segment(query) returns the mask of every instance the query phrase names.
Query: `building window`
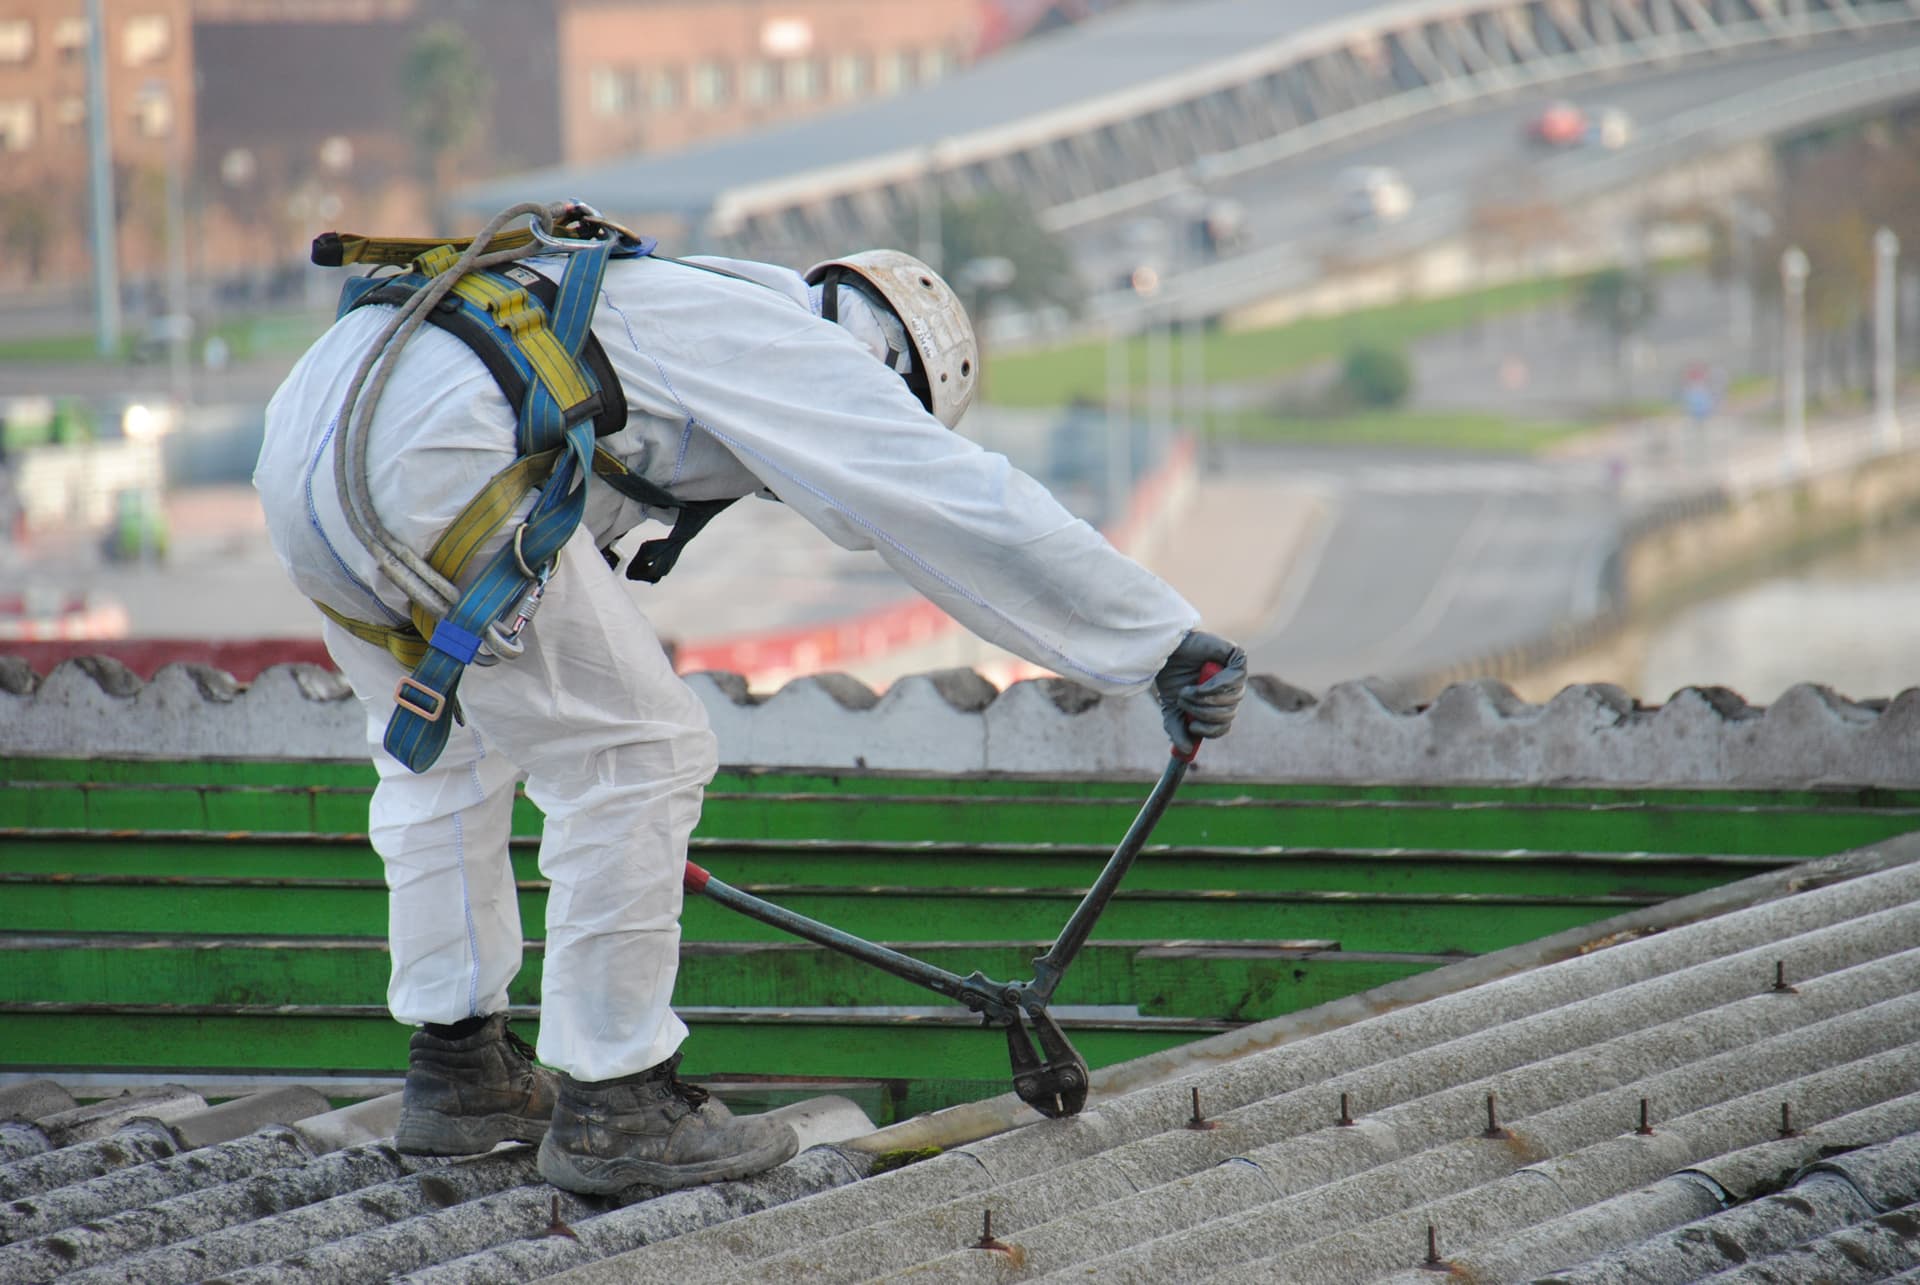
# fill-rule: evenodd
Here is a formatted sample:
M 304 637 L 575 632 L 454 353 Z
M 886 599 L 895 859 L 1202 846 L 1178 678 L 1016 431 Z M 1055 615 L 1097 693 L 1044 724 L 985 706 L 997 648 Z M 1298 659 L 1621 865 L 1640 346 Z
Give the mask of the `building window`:
M 174 115 L 172 96 L 164 92 L 141 93 L 136 97 L 133 108 L 133 114 L 139 135 L 146 138 L 163 138 L 169 136 L 172 130 Z
M 691 100 L 694 106 L 702 108 L 713 108 L 723 105 L 727 101 L 729 88 L 728 69 L 716 62 L 702 62 L 695 66 L 691 75 L 690 88 Z
M 870 78 L 870 60 L 865 53 L 845 53 L 834 56 L 831 67 L 832 92 L 838 97 L 851 99 L 863 96 L 867 91 Z
M 764 61 L 755 61 L 747 64 L 742 73 L 742 96 L 748 104 L 763 105 L 774 101 L 778 92 L 778 80 L 774 65 Z
M 632 113 L 639 105 L 639 79 L 637 71 L 630 67 L 598 66 L 589 72 L 589 92 L 592 111 L 596 116 L 615 117 Z
M 786 98 L 798 102 L 810 101 L 819 96 L 821 86 L 818 64 L 810 58 L 789 59 L 784 65 L 784 85 Z
M 648 75 L 648 101 L 655 110 L 670 110 L 678 106 L 682 99 L 681 72 L 673 68 L 662 68 Z
M 58 21 L 53 30 L 53 46 L 59 59 L 69 63 L 82 61 L 86 56 L 90 30 L 88 20 L 83 17 L 68 17 Z
M 0 19 L 0 64 L 23 64 L 32 60 L 34 49 L 34 29 L 32 20 L 27 18 Z
M 954 68 L 956 61 L 949 49 L 943 46 L 924 49 L 920 57 L 920 79 L 929 83 L 939 80 Z
M 84 98 L 77 96 L 70 96 L 59 99 L 54 105 L 53 119 L 59 126 L 71 130 L 77 130 L 84 127 L 87 117 L 87 106 Z
M 24 151 L 33 146 L 35 139 L 35 103 L 31 100 L 0 100 L 0 152 L 13 152 Z
M 914 84 L 915 60 L 911 52 L 897 51 L 880 56 L 876 69 L 876 89 L 883 94 L 893 94 Z
M 165 58 L 170 51 L 171 35 L 169 17 L 164 14 L 146 14 L 128 18 L 122 30 L 122 48 L 124 65 L 131 67 L 150 65 Z

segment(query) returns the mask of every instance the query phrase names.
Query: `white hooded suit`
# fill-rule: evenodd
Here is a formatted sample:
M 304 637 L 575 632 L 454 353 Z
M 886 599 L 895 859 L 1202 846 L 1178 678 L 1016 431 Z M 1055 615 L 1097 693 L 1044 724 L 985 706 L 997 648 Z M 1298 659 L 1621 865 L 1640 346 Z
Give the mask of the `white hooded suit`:
M 674 1053 L 687 1032 L 669 1006 L 678 955 L 682 865 L 717 753 L 701 704 L 672 671 L 641 608 L 646 587 L 627 584 L 596 551 L 655 514 L 596 481 L 518 660 L 468 670 L 459 691 L 465 719 L 431 769 L 414 775 L 380 746 L 402 669 L 386 652 L 327 622 L 326 645 L 365 706 L 378 779 L 369 834 L 387 869 L 393 966 L 388 1002 L 398 1021 L 446 1023 L 503 1010 L 520 961 L 521 928 L 506 844 L 515 782 L 546 814 L 538 865 L 550 883 L 538 1056 L 582 1081 L 641 1071 Z M 1142 690 L 1198 617 L 1191 605 L 1063 509 L 1040 484 L 941 424 L 875 356 L 854 309 L 837 324 L 820 319 L 798 274 L 766 265 L 708 259 L 737 277 L 659 259 L 611 262 L 592 326 L 624 388 L 629 423 L 599 442 L 633 471 L 687 501 L 772 493 L 842 547 L 874 550 L 909 583 L 981 638 L 1107 694 Z M 300 590 L 346 616 L 378 624 L 403 624 L 407 603 L 349 531 L 332 478 L 340 406 L 356 367 L 392 312 L 372 305 L 344 317 L 302 358 L 272 401 L 256 479 L 275 549 Z M 424 326 L 404 348 L 370 426 L 371 494 L 386 527 L 422 554 L 486 481 L 514 460 L 514 414 L 481 361 L 455 337 Z

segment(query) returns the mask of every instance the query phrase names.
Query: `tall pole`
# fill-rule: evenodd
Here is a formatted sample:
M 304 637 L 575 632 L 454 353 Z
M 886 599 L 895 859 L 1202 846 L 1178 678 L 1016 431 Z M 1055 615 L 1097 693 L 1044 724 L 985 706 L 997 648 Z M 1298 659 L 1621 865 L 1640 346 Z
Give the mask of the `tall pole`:
M 1787 452 L 1790 465 L 1803 469 L 1810 461 L 1805 419 L 1804 297 L 1809 267 L 1807 256 L 1796 246 L 1789 246 L 1782 254 L 1781 260 L 1784 306 L 1782 390 Z
M 1875 286 L 1875 408 L 1877 437 L 1883 450 L 1895 450 L 1900 444 L 1900 428 L 1895 405 L 1896 362 L 1897 258 L 1900 246 L 1896 234 L 1886 227 L 1880 227 L 1873 237 L 1876 263 Z
M 1736 200 L 1731 219 L 1735 279 L 1730 301 L 1730 325 L 1733 350 L 1743 370 L 1750 369 L 1752 361 L 1753 317 L 1752 245 L 1750 213 L 1744 202 Z
M 1130 362 L 1125 331 L 1116 320 L 1108 332 L 1106 386 L 1106 496 L 1104 525 L 1110 534 L 1116 532 L 1126 513 L 1132 487 L 1131 439 L 1129 398 Z
M 168 149 L 165 173 L 168 331 L 167 335 L 171 391 L 176 404 L 184 405 L 191 400 L 190 335 L 186 328 L 189 311 L 186 254 L 186 203 L 184 173 L 184 141 L 178 101 L 175 97 L 170 105 Z
M 1205 369 L 1204 330 L 1199 318 L 1187 317 L 1182 324 L 1184 410 L 1187 431 L 1198 434 L 1204 449 L 1204 467 L 1211 472 L 1217 468 L 1216 445 L 1211 431 Z
M 1156 464 L 1166 453 L 1173 431 L 1172 318 L 1163 314 L 1149 316 L 1147 342 L 1148 405 L 1153 443 L 1152 459 Z
M 98 351 L 107 357 L 118 354 L 121 338 L 121 320 L 108 97 L 104 0 L 87 0 L 88 38 L 88 123 L 92 253 L 95 300 L 95 326 Z
M 921 182 L 918 215 L 918 257 L 937 272 L 944 271 L 942 250 L 943 236 L 940 186 L 937 180 L 937 154 L 933 148 L 928 148 L 924 154 L 924 169 Z

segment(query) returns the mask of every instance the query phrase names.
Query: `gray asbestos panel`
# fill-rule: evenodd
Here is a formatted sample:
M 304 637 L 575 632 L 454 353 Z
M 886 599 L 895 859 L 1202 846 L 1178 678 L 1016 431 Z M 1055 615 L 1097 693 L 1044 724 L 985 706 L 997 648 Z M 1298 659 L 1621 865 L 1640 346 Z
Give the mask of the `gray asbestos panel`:
M 388 1145 L 356 1147 L 327 1155 L 298 1167 L 274 1171 L 205 1191 L 196 1191 L 16 1245 L 0 1247 L 0 1282 L 44 1282 L 60 1275 L 132 1258 L 154 1250 L 391 1181 L 405 1175 L 403 1160 Z
M 214 1231 L 74 1276 L 74 1285 L 180 1285 L 288 1259 L 373 1228 L 397 1223 L 431 1209 L 448 1207 L 498 1191 L 537 1181 L 531 1148 L 513 1148 L 450 1164 L 432 1166 L 410 1176 L 346 1192 L 274 1216 Z
M 1764 710 L 1688 688 L 1657 708 L 1641 708 L 1616 687 L 1575 685 L 1540 706 L 1522 701 L 1500 683 L 1480 681 L 1453 686 L 1426 707 L 1399 706 L 1365 683 L 1336 684 L 1319 702 L 1267 698 L 1284 684 L 1254 684 L 1229 737 L 1210 747 L 1202 765 L 1209 779 L 1372 783 L 1571 782 L 1692 786 L 1920 785 L 1920 758 L 1909 752 L 1920 727 L 1920 692 L 1906 692 L 1884 706 L 1857 704 L 1824 688 L 1797 685 Z M 859 762 L 878 770 L 1157 775 L 1167 751 L 1156 708 L 1147 696 L 1103 698 L 1055 679 L 1024 681 L 982 704 L 979 685 L 939 674 L 901 681 L 883 698 L 842 675 L 797 679 L 769 699 L 750 701 L 732 676 L 693 675 L 690 685 L 708 709 L 725 765 L 849 770 Z M 249 685 L 202 666 L 166 665 L 146 684 L 115 662 L 89 658 L 57 665 L 44 680 L 19 692 L 0 687 L 0 754 L 227 756 L 364 760 L 364 719 L 340 677 L 311 666 L 271 666 Z
M 292 1129 L 281 1126 L 230 1142 L 166 1157 L 129 1169 L 121 1170 L 11 1204 L 0 1241 L 24 1240 L 131 1209 L 137 1209 L 186 1193 L 225 1184 L 263 1172 L 302 1163 L 312 1155 Z
M 444 1241 L 430 1260 L 438 1266 L 420 1266 L 403 1279 L 413 1285 L 507 1285 L 537 1279 L 787 1203 L 857 1180 L 869 1170 L 870 1157 L 848 1155 L 830 1147 L 813 1147 L 781 1167 L 750 1179 L 667 1193 L 604 1214 L 595 1209 L 567 1213 L 565 1195 L 545 1186 L 516 1190 L 474 1202 L 472 1210 L 450 1210 L 419 1221 L 435 1236 L 444 1232 L 461 1238 Z M 498 1222 L 487 1250 L 458 1258 L 453 1255 L 475 1217 Z M 554 1198 L 561 1197 L 563 1229 L 556 1228 L 550 1212 Z M 315 1279 L 345 1282 L 362 1276 L 343 1274 Z M 381 1249 L 381 1262 L 396 1262 L 393 1255 Z
M 1613 1253 L 1720 1211 L 1726 1201 L 1759 1198 L 1787 1185 L 1800 1167 L 1826 1150 L 1867 1146 L 1920 1130 L 1920 1095 L 1911 1095 L 1815 1124 L 1794 1138 L 1773 1140 L 1710 1160 L 1645 1188 L 1574 1211 L 1563 1218 L 1537 1225 L 1492 1246 L 1477 1246 L 1450 1258 L 1464 1272 L 1486 1281 L 1525 1280 L 1570 1261 Z M 1413 1271 L 1393 1277 L 1390 1285 L 1412 1285 L 1433 1280 L 1431 1274 Z

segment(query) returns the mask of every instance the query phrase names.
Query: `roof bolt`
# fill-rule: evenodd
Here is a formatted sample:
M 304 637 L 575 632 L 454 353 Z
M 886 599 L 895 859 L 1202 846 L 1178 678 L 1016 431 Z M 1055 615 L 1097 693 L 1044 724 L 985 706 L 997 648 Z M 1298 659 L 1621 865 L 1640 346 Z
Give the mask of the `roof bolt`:
M 1348 1094 L 1343 1092 L 1340 1096 L 1340 1113 L 1336 1124 L 1341 1127 L 1353 1127 L 1357 1123 L 1351 1114 Z
M 1770 989 L 1773 993 L 1784 994 L 1792 994 L 1797 993 L 1797 989 L 1786 981 L 1784 966 L 1784 961 L 1776 961 L 1775 979 Z
M 1422 1269 L 1432 1271 L 1451 1272 L 1451 1264 L 1440 1256 L 1437 1245 L 1437 1232 L 1433 1224 L 1427 1224 L 1427 1254 L 1425 1259 L 1420 1265 Z
M 1639 1124 L 1634 1133 L 1640 1136 L 1651 1136 L 1655 1133 L 1650 1123 L 1649 1108 L 1649 1100 L 1643 1097 L 1639 1101 Z
M 1782 1102 L 1781 1107 L 1781 1119 L 1779 1137 L 1783 1139 L 1797 1137 L 1798 1133 L 1793 1127 L 1791 1115 L 1791 1107 L 1789 1102 Z
M 1005 1252 L 1009 1247 L 1005 1244 L 995 1239 L 992 1234 L 991 1217 L 991 1210 L 987 1209 L 983 1211 L 983 1229 L 980 1239 L 971 1246 L 972 1248 Z
M 1487 1126 L 1481 1136 L 1492 1139 L 1501 1139 L 1510 1136 L 1499 1124 L 1496 1106 L 1496 1096 L 1490 1092 L 1487 1096 Z
M 540 1234 L 549 1237 L 564 1237 L 578 1241 L 578 1237 L 574 1230 L 563 1221 L 560 1215 L 560 1199 L 557 1195 L 552 1198 L 550 1225 Z
M 1219 1125 L 1217 1121 L 1210 1121 L 1203 1116 L 1200 1106 L 1200 1097 L 1198 1087 L 1193 1087 L 1192 1092 L 1192 1116 L 1185 1126 L 1190 1130 L 1201 1131 L 1217 1129 Z

